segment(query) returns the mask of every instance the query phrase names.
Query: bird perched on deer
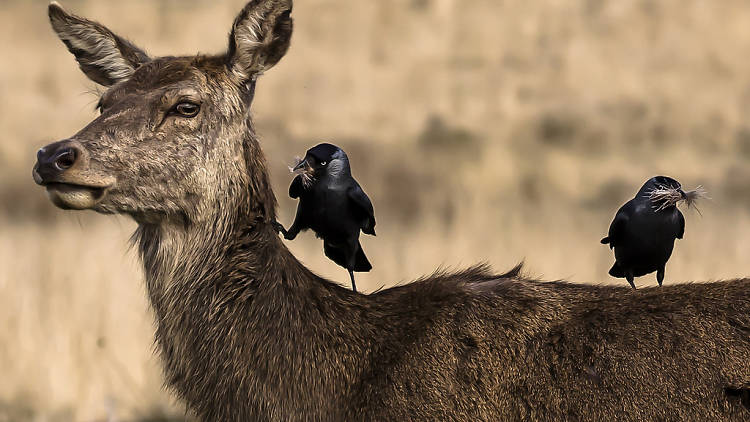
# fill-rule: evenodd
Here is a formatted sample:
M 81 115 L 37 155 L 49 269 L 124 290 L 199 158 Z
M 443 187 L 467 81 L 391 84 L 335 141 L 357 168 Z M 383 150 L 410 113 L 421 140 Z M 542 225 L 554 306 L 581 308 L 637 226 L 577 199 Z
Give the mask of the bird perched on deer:
M 295 220 L 287 231 L 277 222 L 277 228 L 287 240 L 293 240 L 301 230 L 312 229 L 318 237 L 323 239 L 325 255 L 337 264 L 347 269 L 349 273 L 353 291 L 357 290 L 353 272 L 368 272 L 372 267 L 363 250 L 359 241 L 360 231 L 375 236 L 375 220 L 373 206 L 369 198 L 352 176 L 348 157 L 342 149 L 329 143 L 321 143 L 308 150 L 304 158 L 291 170 L 299 173 L 294 179 L 289 189 L 289 197 L 299 199 Z
M 640 189 L 634 198 L 625 203 L 618 211 L 610 226 L 608 236 L 601 240 L 601 244 L 608 244 L 614 251 L 616 261 L 609 272 L 612 277 L 625 278 L 635 290 L 634 277 L 642 276 L 656 271 L 657 282 L 661 287 L 665 274 L 665 266 L 672 253 L 675 239 L 682 239 L 685 231 L 685 218 L 677 207 L 677 203 L 684 200 L 690 207 L 697 198 L 703 195 L 701 188 L 687 192 L 683 191 L 680 183 L 674 179 L 664 176 L 657 176 L 648 180 Z

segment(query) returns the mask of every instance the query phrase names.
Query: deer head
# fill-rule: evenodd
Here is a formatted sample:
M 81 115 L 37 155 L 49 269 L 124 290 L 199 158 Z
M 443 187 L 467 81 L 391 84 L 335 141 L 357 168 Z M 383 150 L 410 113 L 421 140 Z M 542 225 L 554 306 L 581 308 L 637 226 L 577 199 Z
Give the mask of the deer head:
M 275 200 L 269 186 L 262 152 L 252 131 L 249 113 L 257 78 L 281 59 L 289 47 L 292 30 L 292 0 L 253 0 L 244 7 L 233 23 L 227 53 L 215 56 L 167 57 L 150 58 L 145 52 L 100 24 L 71 14 L 54 1 L 49 7 L 49 17 L 54 30 L 73 55 L 86 76 L 107 88 L 98 103 L 100 115 L 72 137 L 39 149 L 32 175 L 37 183 L 45 187 L 52 202 L 62 209 L 90 209 L 104 213 L 124 213 L 132 216 L 139 222 L 157 223 L 166 219 L 178 219 L 188 222 L 200 221 L 218 204 L 226 204 L 228 198 L 237 198 L 248 213 L 268 219 L 274 219 Z

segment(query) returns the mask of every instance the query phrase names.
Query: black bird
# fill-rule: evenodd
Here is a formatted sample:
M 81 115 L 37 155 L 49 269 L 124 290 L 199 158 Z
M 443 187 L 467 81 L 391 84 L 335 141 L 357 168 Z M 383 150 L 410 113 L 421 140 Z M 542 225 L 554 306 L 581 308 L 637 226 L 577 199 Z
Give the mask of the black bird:
M 672 253 L 675 239 L 683 239 L 685 227 L 684 217 L 675 204 L 681 200 L 688 199 L 679 182 L 667 176 L 658 176 L 650 179 L 641 187 L 636 196 L 620 208 L 610 226 L 608 236 L 601 240 L 601 244 L 608 244 L 614 251 L 616 261 L 609 272 L 612 277 L 625 278 L 635 290 L 634 278 L 656 271 L 656 279 L 661 287 L 665 274 L 665 266 Z
M 375 222 L 373 206 L 369 198 L 352 176 L 348 157 L 342 149 L 332 144 L 322 143 L 307 151 L 305 158 L 297 164 L 293 171 L 302 171 L 294 179 L 289 189 L 289 197 L 299 199 L 295 220 L 287 232 L 278 222 L 277 227 L 287 240 L 293 240 L 301 230 L 312 229 L 319 238 L 323 239 L 325 255 L 339 265 L 347 269 L 355 292 L 356 288 L 353 272 L 368 272 L 372 267 L 359 242 L 360 231 L 375 236 Z

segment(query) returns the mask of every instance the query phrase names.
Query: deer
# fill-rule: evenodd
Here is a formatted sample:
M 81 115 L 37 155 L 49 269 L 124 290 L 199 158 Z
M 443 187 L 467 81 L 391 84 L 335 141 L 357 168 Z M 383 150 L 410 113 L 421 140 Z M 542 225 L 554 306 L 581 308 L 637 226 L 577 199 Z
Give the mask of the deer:
M 99 23 L 71 14 L 53 1 L 48 10 L 51 25 L 89 79 L 105 87 L 98 104 L 100 114 L 73 136 L 40 148 L 32 174 L 54 205 L 63 209 L 129 215 L 138 225 L 132 237 L 143 264 L 147 293 L 156 321 L 155 342 L 168 387 L 201 421 L 304 421 L 693 420 L 750 420 L 750 279 L 680 284 L 634 291 L 626 287 L 539 280 L 524 276 L 521 266 L 499 275 L 483 264 L 459 271 L 440 270 L 415 281 L 366 295 L 351 291 L 310 271 L 285 247 L 275 228 L 277 205 L 261 145 L 249 114 L 258 78 L 281 60 L 290 46 L 293 27 L 291 0 L 250 0 L 233 21 L 225 54 L 155 58 Z

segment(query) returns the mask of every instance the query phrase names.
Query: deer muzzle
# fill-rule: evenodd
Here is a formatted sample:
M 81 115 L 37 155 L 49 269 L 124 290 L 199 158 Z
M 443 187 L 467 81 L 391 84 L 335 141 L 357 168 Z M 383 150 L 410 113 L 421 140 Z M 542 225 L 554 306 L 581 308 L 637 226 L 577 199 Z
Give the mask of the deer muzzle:
M 102 200 L 108 190 L 113 184 L 113 180 L 94 175 L 89 167 L 88 156 L 84 147 L 78 142 L 74 140 L 65 140 L 45 146 L 37 152 L 37 162 L 33 169 L 32 174 L 36 183 L 46 188 L 50 200 L 57 206 L 63 209 L 88 209 L 93 207 Z

